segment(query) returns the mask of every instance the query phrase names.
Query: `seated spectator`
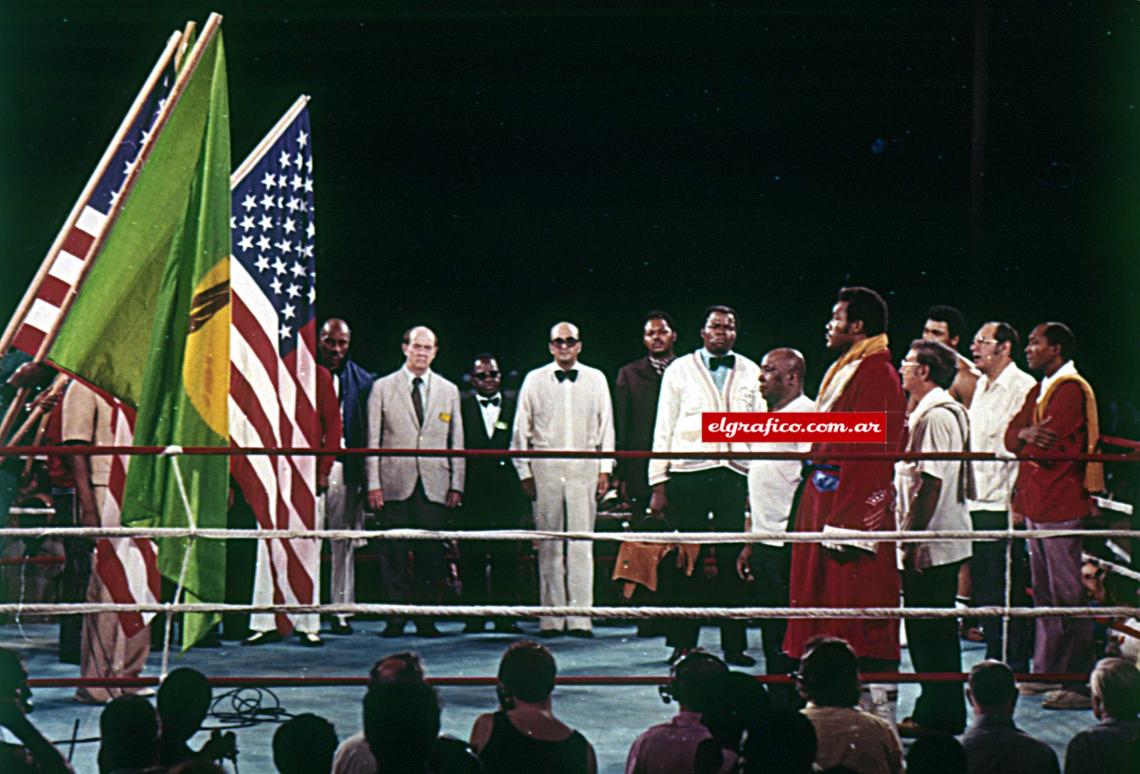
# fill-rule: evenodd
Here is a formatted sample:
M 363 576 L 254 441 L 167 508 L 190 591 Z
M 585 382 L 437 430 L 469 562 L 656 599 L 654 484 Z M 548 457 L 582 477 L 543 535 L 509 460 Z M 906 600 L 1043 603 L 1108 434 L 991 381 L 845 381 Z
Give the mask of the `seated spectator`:
M 1124 771 L 1128 770 L 1133 742 L 1140 733 L 1140 671 L 1133 662 L 1117 658 L 1106 658 L 1098 662 L 1090 678 L 1091 695 L 1094 715 L 1100 722 L 1096 725 L 1077 734 L 1070 742 L 1066 751 L 1064 771 L 1068 774 Z
M 906 756 L 907 774 L 966 774 L 968 765 L 965 751 L 961 743 L 952 735 L 939 732 L 929 732 L 921 736 L 912 744 Z
M 311 713 L 305 713 L 293 717 L 281 725 L 273 735 L 272 745 L 274 765 L 280 774 L 307 774 L 330 771 L 334 753 L 337 748 L 337 738 L 334 726 L 323 718 Z
M 440 725 L 440 707 L 437 694 L 432 687 L 422 682 L 387 682 L 371 686 L 364 700 L 364 729 L 369 748 L 377 764 L 375 771 L 415 774 L 449 774 L 453 772 L 478 772 L 478 764 L 474 758 L 456 765 L 454 761 L 440 761 L 436 754 Z
M 106 706 L 100 717 L 100 746 L 97 757 L 100 774 L 140 774 L 165 770 L 158 763 L 158 741 L 159 719 L 154 707 L 145 698 L 129 694 L 116 697 Z
M 488 774 L 523 772 L 594 774 L 597 768 L 594 750 L 582 734 L 557 719 L 553 713 L 551 697 L 555 682 L 556 668 L 554 658 L 546 648 L 533 641 L 523 640 L 514 643 L 507 649 L 500 663 L 497 687 L 501 708 L 498 712 L 484 714 L 477 718 L 471 732 L 471 745 L 478 754 Z
M 974 666 L 970 673 L 967 696 L 974 710 L 974 721 L 960 739 L 966 753 L 969 774 L 1059 774 L 1060 770 L 1056 756 L 1049 746 L 1018 729 L 1013 723 L 1013 715 L 1018 693 L 1012 670 L 1000 661 L 986 660 Z
M 418 654 L 408 651 L 404 651 L 385 656 L 375 663 L 369 673 L 369 687 L 383 683 L 396 682 L 423 683 L 425 679 L 425 670 L 423 662 Z M 365 735 L 362 731 L 347 738 L 336 750 L 332 766 L 332 774 L 373 774 L 377 771 L 376 762 L 369 749 Z
M 711 697 L 708 708 L 701 717 L 701 721 L 711 734 L 711 739 L 699 743 L 696 770 L 702 774 L 713 774 L 733 765 L 740 753 L 741 743 L 746 730 L 754 728 L 771 708 L 771 702 L 767 690 L 753 676 L 738 672 L 725 672 L 712 675 L 708 689 Z
M 186 744 L 198 731 L 208 712 L 212 701 L 212 692 L 207 678 L 195 669 L 179 668 L 171 672 L 163 681 L 158 691 L 156 704 L 161 723 L 159 761 L 164 766 L 172 766 L 197 754 Z
M 861 690 L 856 655 L 845 640 L 829 637 L 820 637 L 808 642 L 795 675 L 797 688 L 808 703 L 803 712 L 812 723 L 817 741 L 816 765 L 822 769 L 838 766 L 847 766 L 864 774 L 898 774 L 903 770 L 901 742 L 892 727 L 884 720 L 857 707 Z
M 73 771 L 58 750 L 27 720 L 27 714 L 32 710 L 31 691 L 27 684 L 27 673 L 21 657 L 14 651 L 0 648 L 0 727 L 8 730 L 21 744 L 0 743 L 0 771 L 16 774 L 23 772 L 50 772 L 54 774 Z
M 814 762 L 817 756 L 817 737 L 811 721 L 801 712 L 780 709 L 768 713 L 753 727 L 749 730 L 742 749 L 742 773 L 747 774 L 809 774 L 814 771 Z
M 680 660 L 671 671 L 670 684 L 661 687 L 661 695 L 667 704 L 675 700 L 678 704 L 678 713 L 668 722 L 652 726 L 637 737 L 629 751 L 625 768 L 626 774 L 644 774 L 650 772 L 662 774 L 689 774 L 693 772 L 697 747 L 703 741 L 713 736 L 701 720 L 702 714 L 714 708 L 717 698 L 712 689 L 714 676 L 728 674 L 728 668 L 722 660 L 712 654 L 698 650 L 690 653 Z M 720 771 L 730 771 L 734 757 L 729 759 Z

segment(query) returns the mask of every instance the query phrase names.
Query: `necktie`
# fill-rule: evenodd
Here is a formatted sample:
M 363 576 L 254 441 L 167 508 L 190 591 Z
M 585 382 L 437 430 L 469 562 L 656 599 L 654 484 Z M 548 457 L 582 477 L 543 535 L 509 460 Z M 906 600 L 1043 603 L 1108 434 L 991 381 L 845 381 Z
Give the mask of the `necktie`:
M 578 369 L 571 369 L 567 371 L 560 370 L 555 372 L 556 377 L 559 383 L 564 383 L 568 378 L 571 382 L 575 382 L 578 374 Z
M 419 377 L 413 378 L 412 401 L 418 423 L 422 427 L 424 416 L 424 407 L 421 387 L 423 383 L 423 379 Z
M 480 401 L 483 407 L 487 407 L 491 405 L 499 406 L 500 402 L 500 397 L 495 397 L 493 398 L 485 399 L 481 398 Z
M 730 369 L 734 368 L 735 360 L 735 355 L 728 355 L 721 357 L 709 357 L 709 370 L 714 371 L 723 366 Z

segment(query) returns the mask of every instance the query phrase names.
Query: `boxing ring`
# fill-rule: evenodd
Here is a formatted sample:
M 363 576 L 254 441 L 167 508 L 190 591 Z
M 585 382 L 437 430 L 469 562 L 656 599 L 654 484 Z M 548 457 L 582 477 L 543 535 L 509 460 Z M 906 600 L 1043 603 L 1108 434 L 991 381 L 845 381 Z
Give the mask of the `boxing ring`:
M 175 666 L 191 666 L 207 674 L 215 688 L 214 716 L 208 727 L 238 729 L 241 769 L 248 771 L 271 770 L 268 736 L 258 724 L 283 720 L 290 714 L 309 710 L 330 718 L 342 740 L 360 729 L 360 701 L 370 665 L 384 654 L 413 648 L 425 657 L 430 682 L 440 687 L 444 702 L 444 731 L 466 738 L 475 715 L 496 707 L 492 688 L 499 655 L 510 641 L 538 634 L 528 623 L 526 635 L 487 634 L 383 641 L 375 636 L 382 622 L 360 622 L 355 635 L 325 638 L 325 649 L 306 650 L 285 642 L 253 648 L 192 649 L 179 656 L 172 651 L 173 617 L 182 612 L 292 612 L 347 613 L 365 616 L 414 615 L 445 619 L 479 615 L 523 618 L 589 616 L 597 623 L 595 640 L 561 639 L 545 643 L 560 664 L 555 711 L 591 739 L 599 752 L 599 771 L 621 771 L 626 750 L 640 731 L 671 716 L 674 710 L 661 704 L 653 687 L 668 682 L 667 649 L 660 640 L 635 638 L 630 621 L 653 619 L 892 618 L 999 617 L 1003 619 L 1066 616 L 1117 620 L 1140 617 L 1140 607 L 1127 605 L 1034 608 L 1010 606 L 1010 569 L 1007 561 L 1006 605 L 962 608 L 647 607 L 617 606 L 579 607 L 357 604 L 272 606 L 182 603 L 178 592 L 170 602 L 146 605 L 0 602 L 0 614 L 15 617 L 127 611 L 165 613 L 164 648 L 153 654 L 141 677 L 86 680 L 75 676 L 76 667 L 52 663 L 53 624 L 20 624 L 23 640 L 11 637 L 13 626 L 4 627 L 4 645 L 24 651 L 40 710 L 31 719 L 66 750 L 73 747 L 77 764 L 94 758 L 94 745 L 89 743 L 100 710 L 71 703 L 69 690 L 81 685 L 154 686 Z M 198 540 L 314 539 L 493 540 L 576 540 L 614 543 L 747 543 L 776 538 L 788 542 L 822 542 L 834 537 L 824 533 L 549 532 L 529 530 L 322 530 L 310 531 L 36 526 L 0 528 L 0 538 L 85 537 L 89 538 L 182 537 L 190 544 Z M 1110 540 L 1116 559 L 1128 559 L 1121 542 L 1140 539 L 1137 529 L 1039 530 L 1030 533 L 1011 527 L 1000 531 L 879 531 L 866 533 L 877 541 L 1000 540 L 1010 547 L 1014 538 L 1082 535 Z M 66 446 L 0 448 L 2 455 L 83 454 L 164 454 L 177 471 L 180 456 L 196 454 L 314 454 L 313 450 Z M 1018 725 L 1060 747 L 1077 731 L 1092 723 L 1091 713 L 1052 713 L 1039 729 L 1025 718 L 1044 718 L 1034 697 L 1019 703 Z M 899 685 L 898 717 L 904 717 L 921 681 L 962 682 L 965 673 L 913 674 L 905 647 L 899 673 L 863 674 L 864 683 Z M 692 458 L 693 454 L 606 453 L 469 450 L 463 456 L 579 458 L 629 456 Z M 875 451 L 829 455 L 828 459 L 967 459 L 981 463 L 1008 460 L 984 453 L 923 454 Z M 1125 453 L 1072 455 L 1055 459 L 1127 463 L 1140 462 L 1140 445 L 1119 438 L 1104 441 L 1128 449 Z M 353 449 L 338 454 L 409 456 L 458 456 L 456 452 L 400 449 Z M 1120 561 L 1086 555 L 1105 572 L 1140 582 L 1140 574 Z M 810 454 L 729 453 L 702 455 L 714 459 L 807 459 Z M 963 670 L 984 658 L 984 646 L 963 643 Z M 1084 681 L 1086 675 L 1034 673 L 1029 679 L 1045 682 Z M 1128 504 L 1100 499 L 1102 509 L 1130 516 Z M 764 676 L 762 660 L 753 670 L 761 682 L 787 682 L 785 675 Z M 717 632 L 705 630 L 701 646 L 717 652 Z M 444 623 L 445 635 L 457 634 L 452 624 Z M 750 650 L 761 656 L 754 634 Z

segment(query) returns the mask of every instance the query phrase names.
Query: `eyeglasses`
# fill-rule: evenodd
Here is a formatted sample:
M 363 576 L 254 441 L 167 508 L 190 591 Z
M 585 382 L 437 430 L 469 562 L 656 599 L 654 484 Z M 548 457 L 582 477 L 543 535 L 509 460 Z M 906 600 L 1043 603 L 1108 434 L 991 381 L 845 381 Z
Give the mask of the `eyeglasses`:
M 921 365 L 921 363 L 917 361 L 903 359 L 898 366 L 900 370 L 904 369 L 908 367 L 916 367 Z
M 973 344 L 987 344 L 994 345 L 998 344 L 998 340 L 989 338 L 975 337 L 972 341 Z
M 478 372 L 472 373 L 472 378 L 481 380 L 484 379 L 492 379 L 500 377 L 500 371 L 488 371 L 486 372 Z
M 562 348 L 563 347 L 569 348 L 579 344 L 579 339 L 572 337 L 567 338 L 556 338 L 551 340 L 551 344 L 556 347 Z

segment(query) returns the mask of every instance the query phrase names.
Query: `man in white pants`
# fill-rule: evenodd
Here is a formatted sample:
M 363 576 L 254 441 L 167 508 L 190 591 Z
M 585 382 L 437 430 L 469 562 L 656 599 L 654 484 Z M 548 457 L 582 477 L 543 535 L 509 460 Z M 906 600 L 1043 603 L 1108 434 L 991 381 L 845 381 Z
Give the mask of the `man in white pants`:
M 549 348 L 554 361 L 527 374 L 520 390 L 511 443 L 511 450 L 550 449 L 613 452 L 615 443 L 611 400 L 607 380 L 601 371 L 577 362 L 582 347 L 577 326 L 563 321 L 551 328 Z M 515 459 L 523 493 L 534 502 L 535 529 L 544 531 L 593 531 L 598 501 L 607 491 L 613 459 Z M 539 540 L 540 601 L 543 606 L 593 606 L 593 546 L 591 541 L 559 541 Z M 540 637 L 566 635 L 588 638 L 593 636 L 590 617 L 555 618 L 540 617 Z

